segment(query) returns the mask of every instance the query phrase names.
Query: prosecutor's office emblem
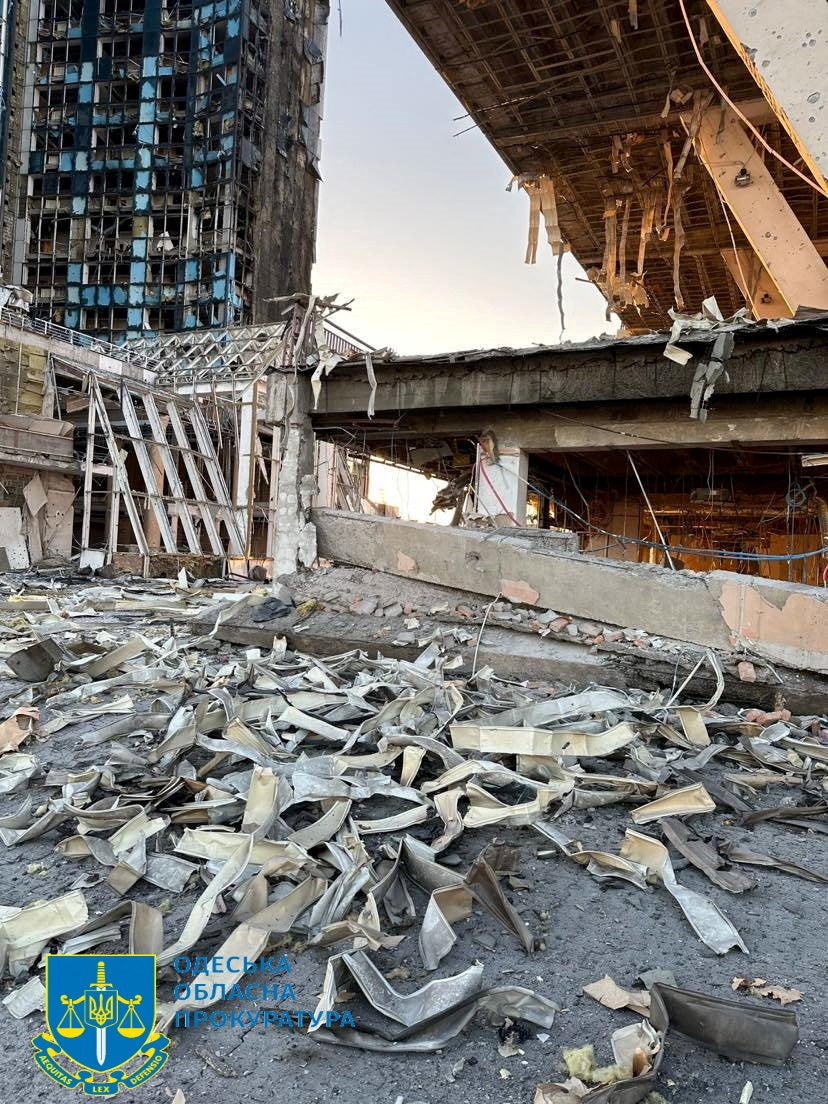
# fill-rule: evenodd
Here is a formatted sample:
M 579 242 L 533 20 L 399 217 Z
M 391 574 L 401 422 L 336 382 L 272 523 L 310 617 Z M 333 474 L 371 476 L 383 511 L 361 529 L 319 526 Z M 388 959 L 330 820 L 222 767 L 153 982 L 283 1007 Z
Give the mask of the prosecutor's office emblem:
M 132 1089 L 144 1084 L 163 1068 L 169 1056 L 166 1049 L 170 1040 L 155 1030 L 156 1005 L 156 961 L 153 955 L 51 955 L 46 958 L 46 1031 L 32 1041 L 35 1048 L 34 1060 L 44 1073 L 69 1090 L 81 1086 L 87 1095 L 113 1096 L 123 1087 Z

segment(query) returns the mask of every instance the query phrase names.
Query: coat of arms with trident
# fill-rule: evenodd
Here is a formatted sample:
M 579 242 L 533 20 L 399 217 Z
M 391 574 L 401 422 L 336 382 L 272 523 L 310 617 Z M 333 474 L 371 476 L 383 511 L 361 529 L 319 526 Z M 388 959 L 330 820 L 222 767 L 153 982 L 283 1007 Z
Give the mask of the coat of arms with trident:
M 88 1026 L 96 1031 L 96 1059 L 101 1070 L 105 1067 L 107 1048 L 107 1029 L 117 1023 L 117 1032 L 128 1039 L 136 1039 L 144 1033 L 144 1026 L 135 1009 L 143 1001 L 140 994 L 131 999 L 124 998 L 106 981 L 104 961 L 97 961 L 97 979 L 82 996 L 72 999 L 61 993 L 60 1002 L 67 1006 L 67 1011 L 57 1026 L 57 1033 L 64 1038 L 77 1038 Z M 81 1020 L 76 1009 L 79 1004 L 84 1006 L 85 1020 Z M 120 1005 L 126 1006 L 123 1016 L 119 1021 Z
M 155 1030 L 155 957 L 151 955 L 48 955 L 46 974 L 46 1015 L 48 1031 L 33 1041 L 36 1048 L 35 1060 L 45 1073 L 69 1089 L 82 1084 L 85 1093 L 92 1095 L 115 1095 L 121 1087 L 133 1088 L 144 1083 L 166 1063 L 168 1038 Z M 79 1076 L 70 1072 L 58 1062 L 65 1055 L 89 1074 Z M 128 1074 L 125 1067 L 140 1055 L 144 1060 L 140 1067 Z

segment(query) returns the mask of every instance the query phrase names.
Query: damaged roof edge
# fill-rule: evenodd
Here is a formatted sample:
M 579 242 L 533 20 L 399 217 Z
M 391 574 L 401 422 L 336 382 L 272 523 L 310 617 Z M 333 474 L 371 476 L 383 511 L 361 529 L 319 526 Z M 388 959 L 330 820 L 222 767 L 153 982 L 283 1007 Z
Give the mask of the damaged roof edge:
M 431 354 L 394 354 L 385 362 L 374 355 L 375 366 L 380 368 L 388 365 L 401 366 L 424 363 L 459 363 L 502 358 L 527 358 L 555 354 L 560 356 L 572 353 L 585 353 L 622 348 L 666 345 L 670 339 L 670 332 L 657 332 L 619 337 L 605 334 L 585 341 L 550 345 L 539 344 L 524 348 L 497 347 L 488 349 L 462 350 Z M 764 340 L 771 340 L 777 337 L 825 335 L 828 331 L 828 312 L 816 312 L 808 317 L 746 323 L 742 322 L 718 323 L 714 329 L 682 332 L 679 339 L 682 344 L 707 345 L 720 333 L 733 333 L 739 343 L 745 338 Z

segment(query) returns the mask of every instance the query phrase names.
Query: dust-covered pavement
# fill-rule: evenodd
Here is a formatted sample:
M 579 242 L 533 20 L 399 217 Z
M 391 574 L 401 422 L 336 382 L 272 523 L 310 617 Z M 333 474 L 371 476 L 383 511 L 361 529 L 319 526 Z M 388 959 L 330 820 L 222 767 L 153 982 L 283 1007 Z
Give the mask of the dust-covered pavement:
M 171 1028 L 170 1063 L 134 1098 L 166 1102 L 181 1088 L 186 1100 L 267 1101 L 286 1095 L 300 1104 L 322 1101 L 469 1101 L 530 1102 L 538 1083 L 566 1080 L 561 1049 L 594 1042 L 600 1065 L 611 1064 L 610 1033 L 639 1019 L 631 1012 L 606 1010 L 580 990 L 606 973 L 630 990 L 643 970 L 671 970 L 680 987 L 751 1003 L 730 990 L 733 977 L 761 978 L 804 994 L 795 1004 L 801 1039 L 781 1069 L 730 1062 L 670 1033 L 657 1090 L 676 1104 L 737 1100 L 747 1079 L 754 1084 L 754 1100 L 822 1101 L 827 1062 L 824 1030 L 826 979 L 821 919 L 826 886 L 768 869 L 755 869 L 757 887 L 739 896 L 725 892 L 672 851 L 678 880 L 719 906 L 750 950 L 717 955 L 700 941 L 671 897 L 658 885 L 645 892 L 622 881 L 597 881 L 584 867 L 557 852 L 535 827 L 500 824 L 466 829 L 436 860 L 461 876 L 494 839 L 519 849 L 518 873 L 500 878 L 501 889 L 531 930 L 537 948 L 527 956 L 515 936 L 478 905 L 454 926 L 458 939 L 433 973 L 424 969 L 417 942 L 429 895 L 407 878 L 417 917 L 409 927 L 394 927 L 382 911 L 381 930 L 403 942 L 367 952 L 395 988 L 404 993 L 482 962 L 485 986 L 519 985 L 557 1003 L 560 1009 L 551 1028 L 533 1027 L 514 1056 L 499 1054 L 498 1026 L 477 1019 L 436 1053 L 375 1053 L 323 1043 L 301 1030 L 256 1023 Z M 39 760 L 40 770 L 21 791 L 0 797 L 0 816 L 12 815 L 30 795 L 33 821 L 43 804 L 60 799 L 61 789 L 49 783 L 49 771 L 79 772 L 124 758 L 119 747 L 145 760 L 165 737 L 164 731 L 141 731 L 140 714 L 158 712 L 160 699 L 178 689 L 133 686 L 135 729 L 97 744 L 82 741 L 114 720 L 112 715 L 68 725 L 40 740 L 35 733 L 20 746 Z M 81 876 L 90 919 L 122 901 L 104 879 L 109 872 L 92 858 L 71 862 L 54 847 L 78 832 L 78 821 L 69 819 L 38 837 L 0 850 L 0 905 L 17 907 L 66 894 Z M 211 639 L 189 639 L 180 620 L 175 629 L 182 652 L 146 653 L 123 667 L 124 673 L 154 664 L 182 676 L 186 701 L 207 700 L 211 690 L 230 687 L 234 698 L 256 700 L 285 691 L 256 686 L 251 661 L 280 679 L 309 668 L 292 666 L 291 656 L 245 656 L 243 650 Z M 767 821 L 747 829 L 734 811 L 720 805 L 714 813 L 688 820 L 702 837 L 728 840 L 827 872 L 820 833 Z M 0 1101 L 62 1101 L 69 1097 L 34 1068 L 30 1039 L 44 1027 L 40 1012 L 16 1021 L 2 1008 L 5 1051 Z M 307 946 L 312 934 L 301 925 L 271 940 L 269 956 L 288 955 L 297 1008 L 315 1010 L 329 957 L 353 946 L 354 938 L 332 946 Z M 555 828 L 587 849 L 618 853 L 635 803 L 564 811 L 554 802 L 545 813 Z M 212 873 L 204 868 L 179 895 L 139 880 L 124 896 L 157 908 L 163 916 L 164 948 L 174 943 Z M 449 668 L 440 677 L 463 694 L 463 720 L 526 700 L 548 700 L 544 689 L 472 684 Z M 815 804 L 824 777 L 817 768 L 804 773 L 794 761 L 765 792 L 739 791 L 755 810 L 782 804 Z M 136 615 L 119 609 L 79 618 L 77 606 L 62 619 L 78 625 L 62 638 L 82 655 L 101 631 L 122 639 L 136 633 Z M 450 748 L 443 698 L 439 705 L 423 700 L 410 714 L 350 749 L 350 754 L 371 755 L 384 737 L 430 730 Z M 171 776 L 185 760 L 198 772 L 216 753 L 195 743 L 173 761 L 108 772 L 123 793 L 146 791 L 146 779 Z M 55 717 L 49 699 L 77 684 L 77 676 L 58 671 L 46 687 L 4 679 L 4 717 L 29 693 L 44 725 Z M 237 900 L 227 892 L 188 954 L 211 956 L 237 925 Z M 306 756 L 332 755 L 337 747 L 309 736 L 291 753 L 287 730 L 251 722 L 250 728 L 272 740 L 276 767 Z M 381 869 L 384 849 L 406 834 L 430 844 L 444 831 L 443 821 L 433 815 L 403 832 L 365 834 L 362 843 Z M 375 668 L 370 676 L 383 684 L 363 698 L 375 708 L 419 692 L 399 682 L 399 669 Z M 579 762 L 586 772 L 633 776 L 626 750 Z M 353 817 L 379 819 L 407 808 L 398 798 L 379 796 L 355 803 Z M 139 628 L 163 650 L 174 619 L 142 612 Z M 311 824 L 321 811 L 312 801 L 285 808 L 284 821 L 292 828 Z M 531 787 L 484 783 L 500 802 L 513 806 L 532 797 Z M 184 826 L 173 822 L 148 842 L 148 852 L 172 853 Z M 717 755 L 702 770 L 712 785 L 734 770 L 734 759 Z M 376 1012 L 353 998 L 336 1007 L 351 1008 L 358 1028 L 376 1023 Z M 217 779 L 253 767 L 236 756 L 213 766 L 208 775 Z M 441 765 L 427 753 L 414 785 L 440 777 Z M 177 975 L 168 967 L 159 973 L 159 1001 L 169 1001 Z M 5 611 L 6 644 L 25 629 L 19 613 Z M 125 953 L 125 925 L 119 939 L 97 944 L 101 954 Z M 738 753 L 737 739 L 710 726 L 710 736 Z M 636 740 L 663 756 L 665 744 L 642 734 Z M 105 769 L 95 801 L 114 795 Z M 237 1003 L 212 1006 L 230 1014 L 256 1007 Z M 330 880 L 323 846 L 311 852 Z M 285 976 L 248 976 L 247 981 L 284 982 Z M 124 686 L 109 688 L 98 700 L 124 695 Z M 42 972 L 35 961 L 15 984 Z M 353 919 L 366 902 L 360 894 L 348 912 Z M 487 756 L 492 760 L 514 768 L 513 757 Z M 397 760 L 383 771 L 399 781 Z M 48 950 L 57 951 L 69 933 L 51 941 Z M 659 838 L 657 821 L 641 831 Z M 173 817 L 176 803 L 158 810 Z M 267 837 L 284 838 L 275 824 Z M 361 718 L 339 722 L 352 730 Z M 665 792 L 681 784 L 667 777 Z M 722 718 L 735 712 L 718 703 Z

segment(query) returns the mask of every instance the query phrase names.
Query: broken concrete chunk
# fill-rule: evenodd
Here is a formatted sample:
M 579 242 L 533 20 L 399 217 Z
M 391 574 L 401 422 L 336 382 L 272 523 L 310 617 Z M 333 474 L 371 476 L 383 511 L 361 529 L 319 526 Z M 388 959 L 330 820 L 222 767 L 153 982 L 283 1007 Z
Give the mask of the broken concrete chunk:
M 500 593 L 506 598 L 516 603 L 531 605 L 537 604 L 539 597 L 539 592 L 524 580 L 513 580 L 503 578 L 500 583 Z

